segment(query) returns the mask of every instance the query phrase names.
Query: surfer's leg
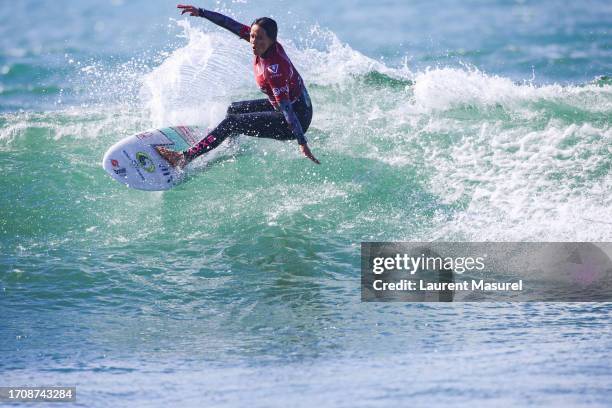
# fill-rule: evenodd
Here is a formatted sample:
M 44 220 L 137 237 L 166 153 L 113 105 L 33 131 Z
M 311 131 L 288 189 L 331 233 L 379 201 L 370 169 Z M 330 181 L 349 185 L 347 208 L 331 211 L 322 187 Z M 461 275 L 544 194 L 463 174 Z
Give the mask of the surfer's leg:
M 271 111 L 275 110 L 268 99 L 259 99 L 255 100 L 251 100 L 241 101 L 231 103 L 227 110 L 227 115 L 228 115 L 257 112 Z
M 184 152 L 178 153 L 162 147 L 158 148 L 159 153 L 173 165 L 182 167 L 197 157 L 217 147 L 228 137 L 243 134 L 255 137 L 270 138 L 278 140 L 290 140 L 295 138 L 289 127 L 283 114 L 275 110 L 267 99 L 233 102 L 228 108 L 226 117 L 213 131 L 194 146 Z M 293 103 L 294 111 L 301 125 L 304 132 L 308 129 L 312 118 L 312 106 L 309 100 L 306 104 L 303 98 Z
M 276 111 L 268 112 L 254 112 L 228 116 L 211 134 L 226 134 L 230 136 L 234 136 L 240 134 L 256 137 L 269 138 L 280 140 L 284 140 L 293 139 L 294 137 L 288 126 L 283 114 Z
M 269 112 L 258 112 L 228 115 L 208 136 L 203 139 L 197 144 L 183 153 L 188 162 L 201 155 L 219 146 L 227 137 L 234 136 L 241 134 L 258 137 L 271 138 L 279 140 L 287 140 L 295 138 L 290 130 L 282 113 L 274 111 Z
M 291 131 L 283 113 L 273 109 L 271 104 L 264 99 L 257 101 L 244 101 L 248 103 L 253 102 L 260 103 L 260 106 L 265 107 L 266 111 L 251 112 L 233 115 L 229 115 L 213 132 L 214 134 L 217 129 L 221 131 L 230 132 L 234 135 L 237 134 L 244 134 L 250 136 L 283 140 L 296 139 Z M 305 104 L 301 99 L 293 103 L 293 109 L 302 127 L 304 132 L 308 129 L 312 118 L 312 106 Z M 267 105 L 262 104 L 266 101 Z
M 207 136 L 194 146 L 183 153 L 187 163 L 200 155 L 217 147 L 228 137 L 244 134 L 249 136 L 275 139 L 280 140 L 290 140 L 295 138 L 288 125 L 283 113 L 274 110 L 268 100 L 262 99 L 251 101 L 245 101 L 232 104 L 228 110 L 228 116 Z M 294 110 L 304 130 L 308 129 L 312 116 L 312 107 L 300 102 L 294 104 Z M 233 114 L 229 111 L 244 112 Z M 265 109 L 262 111 L 252 111 L 257 109 Z

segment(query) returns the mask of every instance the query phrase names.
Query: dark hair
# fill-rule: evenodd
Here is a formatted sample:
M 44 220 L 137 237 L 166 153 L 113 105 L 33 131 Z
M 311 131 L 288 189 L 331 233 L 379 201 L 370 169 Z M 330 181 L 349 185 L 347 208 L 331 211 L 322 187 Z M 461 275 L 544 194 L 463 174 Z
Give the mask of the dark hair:
M 277 24 L 274 20 L 268 17 L 261 17 L 254 20 L 251 26 L 256 24 L 264 29 L 268 37 L 274 41 L 276 41 L 278 29 Z

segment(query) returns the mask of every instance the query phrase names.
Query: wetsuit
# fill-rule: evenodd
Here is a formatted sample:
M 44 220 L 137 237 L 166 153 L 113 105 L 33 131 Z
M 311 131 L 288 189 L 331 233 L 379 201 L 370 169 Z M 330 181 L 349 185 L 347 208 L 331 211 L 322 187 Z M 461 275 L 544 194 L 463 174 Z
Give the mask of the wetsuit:
M 254 56 L 254 72 L 257 84 L 269 99 L 263 99 L 235 102 L 229 106 L 225 119 L 200 142 L 184 152 L 185 158 L 189 161 L 202 154 L 215 148 L 228 137 L 240 134 L 282 140 L 296 139 L 302 145 L 307 143 L 304 135 L 310 124 L 312 116 L 312 107 L 310 99 L 301 77 L 287 56 L 281 44 L 276 42 L 261 56 Z M 221 14 L 199 8 L 199 15 L 228 30 L 249 42 L 251 28 Z

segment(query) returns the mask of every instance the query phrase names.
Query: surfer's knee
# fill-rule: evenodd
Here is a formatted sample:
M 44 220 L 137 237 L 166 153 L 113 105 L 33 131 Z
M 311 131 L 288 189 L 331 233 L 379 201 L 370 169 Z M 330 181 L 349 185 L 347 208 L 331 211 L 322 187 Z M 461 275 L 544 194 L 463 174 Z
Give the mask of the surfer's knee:
M 244 119 L 239 116 L 241 115 L 230 114 L 220 123 L 219 127 L 223 128 L 226 132 L 234 132 L 239 131 L 243 128 Z
M 226 112 L 226 116 L 229 116 L 237 113 L 240 111 L 241 105 L 239 102 L 232 102 L 228 107 Z

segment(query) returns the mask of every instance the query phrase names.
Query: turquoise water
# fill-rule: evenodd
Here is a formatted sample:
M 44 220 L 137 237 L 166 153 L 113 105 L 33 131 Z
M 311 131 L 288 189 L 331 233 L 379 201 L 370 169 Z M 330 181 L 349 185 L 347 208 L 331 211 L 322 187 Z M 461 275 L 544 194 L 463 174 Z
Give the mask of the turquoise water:
M 296 5 L 285 2 L 219 2 L 218 8 L 246 22 L 259 15 L 273 15 L 279 22 L 281 40 L 308 85 L 316 111 L 308 134 L 312 150 L 324 164 L 316 167 L 301 157 L 295 144 L 243 137 L 225 146 L 213 164 L 193 163 L 188 182 L 167 193 L 131 191 L 106 176 L 99 163 L 106 149 L 121 138 L 148 128 L 181 124 L 216 125 L 230 101 L 260 96 L 253 82 L 248 46 L 201 20 L 179 18 L 171 1 L 25 2 L 0 5 L 0 275 L 0 385 L 77 385 L 78 406 L 380 406 L 401 405 L 430 406 L 608 406 L 611 395 L 611 304 L 373 304 L 360 302 L 359 246 L 362 241 L 404 240 L 543 241 L 611 241 L 612 153 L 611 6 L 602 0 L 568 4 L 550 1 L 442 2 L 312 2 Z

